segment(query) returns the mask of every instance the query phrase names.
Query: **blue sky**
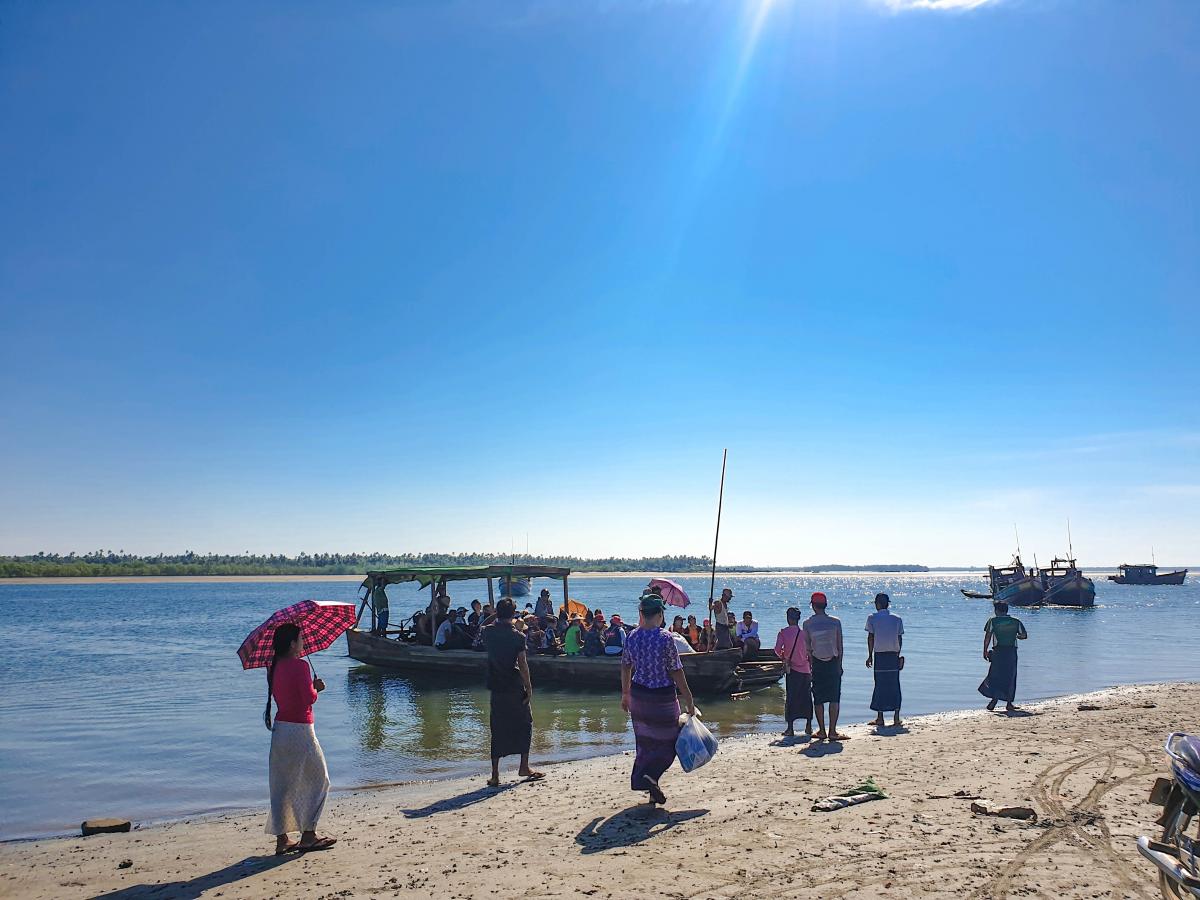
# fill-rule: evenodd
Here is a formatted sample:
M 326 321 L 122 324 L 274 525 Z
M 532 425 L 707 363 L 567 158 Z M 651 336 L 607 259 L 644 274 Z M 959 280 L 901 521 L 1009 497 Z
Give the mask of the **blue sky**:
M 108 548 L 142 552 L 509 549 L 593 555 L 709 551 L 721 448 L 730 447 L 722 559 L 761 564 L 891 561 L 976 565 L 1006 558 L 1015 521 L 1028 555 L 1063 551 L 1068 516 L 1080 559 L 1100 565 L 1157 553 L 1161 562 L 1200 562 L 1200 166 L 1197 162 L 1200 7 L 1191 2 L 698 0 L 455 0 L 405 3 L 4 3 L 0 55 L 0 553 Z

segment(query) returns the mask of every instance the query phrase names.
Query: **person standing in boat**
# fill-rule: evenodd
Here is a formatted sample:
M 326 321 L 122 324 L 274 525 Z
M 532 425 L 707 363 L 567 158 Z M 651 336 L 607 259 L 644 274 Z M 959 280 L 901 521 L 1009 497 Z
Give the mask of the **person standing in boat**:
M 989 673 L 977 690 L 984 696 L 991 699 L 986 708 L 992 712 L 1000 700 L 1006 701 L 1006 711 L 1011 712 L 1018 708 L 1014 705 L 1017 677 L 1018 658 L 1016 641 L 1027 639 L 1028 635 L 1022 622 L 1014 617 L 1008 615 L 1008 604 L 1003 602 L 995 602 L 994 607 L 995 616 L 988 620 L 984 627 L 983 658 L 989 662 Z
M 631 778 L 631 790 L 648 791 L 652 803 L 663 804 L 667 800 L 658 781 L 676 759 L 675 743 L 681 729 L 679 696 L 683 698 L 690 716 L 695 714 L 695 705 L 673 637 L 664 627 L 664 603 L 658 594 L 643 594 L 639 602 L 639 627 L 627 636 L 622 661 L 622 708 L 630 714 L 635 735 L 636 753 Z
M 291 622 L 278 626 L 273 635 L 273 659 L 267 670 L 268 695 L 264 717 L 265 726 L 272 732 L 269 762 L 270 811 L 265 831 L 276 838 L 276 856 L 295 850 L 308 851 L 328 850 L 337 842 L 334 838 L 317 836 L 315 831 L 326 801 L 330 784 L 325 759 L 314 730 L 313 705 L 326 684 L 315 676 L 304 656 L 304 643 L 300 628 Z M 300 842 L 290 842 L 289 833 L 300 832 Z M 271 715 L 272 699 L 278 707 L 274 722 Z
M 491 776 L 487 784 L 492 787 L 499 787 L 499 762 L 505 756 L 520 755 L 519 776 L 531 781 L 543 778 L 543 774 L 530 768 L 529 759 L 532 731 L 532 714 L 531 709 L 532 687 L 527 660 L 526 638 L 514 628 L 515 603 L 507 596 L 496 604 L 496 621 L 484 629 L 483 640 L 487 654 L 487 686 L 490 692 Z
M 548 589 L 543 588 L 540 592 L 534 608 L 534 615 L 538 617 L 543 627 L 545 627 L 545 620 L 553 616 L 553 605 L 550 593 Z
M 843 671 L 843 634 L 840 620 L 827 614 L 828 597 L 822 592 L 815 592 L 810 596 L 813 615 L 806 620 L 803 627 L 807 635 L 811 654 L 812 690 L 814 709 L 818 725 L 816 739 L 834 742 L 846 740 L 846 736 L 836 731 L 840 708 L 840 696 Z M 829 731 L 825 730 L 825 704 L 829 708 Z
M 806 720 L 805 735 L 812 735 L 813 706 L 810 651 L 807 634 L 800 626 L 801 612 L 797 607 L 791 607 L 786 612 L 787 626 L 778 633 L 774 651 L 782 662 L 785 674 L 785 718 L 787 725 L 783 737 L 795 737 L 794 722 L 802 718 Z
M 903 662 L 901 654 L 904 630 L 902 619 L 890 612 L 890 596 L 885 593 L 878 593 L 875 598 L 876 612 L 868 617 L 866 624 L 868 654 L 865 665 L 874 670 L 874 687 L 870 707 L 877 713 L 873 726 L 884 727 L 884 711 L 893 711 L 892 727 L 900 727 L 902 723 L 900 716 L 901 699 L 900 672 Z
M 389 602 L 383 581 L 379 581 L 372 590 L 372 605 L 376 618 L 376 626 L 373 633 L 378 636 L 386 636 L 389 619 Z
M 729 617 L 730 613 L 729 606 L 732 601 L 733 591 L 727 588 L 722 591 L 720 598 L 714 602 L 712 610 L 712 617 L 715 633 L 715 645 L 709 649 L 729 649 L 733 647 L 733 640 L 729 623 Z

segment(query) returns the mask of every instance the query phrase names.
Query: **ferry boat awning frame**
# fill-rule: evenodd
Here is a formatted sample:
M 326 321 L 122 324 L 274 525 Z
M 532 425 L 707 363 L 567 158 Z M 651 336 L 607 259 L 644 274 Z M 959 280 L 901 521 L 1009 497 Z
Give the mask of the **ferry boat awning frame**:
M 410 567 L 366 572 L 366 582 L 388 585 L 416 581 L 422 589 L 436 582 L 443 582 L 498 578 L 537 577 L 546 577 L 565 581 L 572 571 L 568 568 L 558 566 L 515 565 L 502 565 L 443 567 Z

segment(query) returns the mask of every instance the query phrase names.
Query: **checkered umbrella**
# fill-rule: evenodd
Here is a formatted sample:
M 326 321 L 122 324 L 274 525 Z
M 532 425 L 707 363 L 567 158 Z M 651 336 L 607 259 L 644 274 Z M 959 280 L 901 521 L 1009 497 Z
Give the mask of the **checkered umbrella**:
M 290 622 L 299 626 L 303 639 L 305 655 L 326 649 L 356 623 L 356 610 L 354 605 L 341 602 L 316 600 L 305 600 L 273 613 L 268 619 L 249 634 L 237 651 L 244 669 L 267 667 L 273 659 L 272 637 L 279 626 Z

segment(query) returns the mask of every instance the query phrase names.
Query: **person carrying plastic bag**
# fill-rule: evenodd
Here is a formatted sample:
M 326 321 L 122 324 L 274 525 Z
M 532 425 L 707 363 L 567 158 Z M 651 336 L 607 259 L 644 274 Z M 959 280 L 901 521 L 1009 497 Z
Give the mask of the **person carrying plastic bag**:
M 622 657 L 622 708 L 631 714 L 634 729 L 636 752 L 631 781 L 632 791 L 649 791 L 651 804 L 663 804 L 667 800 L 658 781 L 676 758 L 676 741 L 681 732 L 679 696 L 683 698 L 690 718 L 695 716 L 694 700 L 686 679 L 678 651 L 670 634 L 662 628 L 664 605 L 661 596 L 647 592 L 639 600 L 639 627 L 627 637 Z

